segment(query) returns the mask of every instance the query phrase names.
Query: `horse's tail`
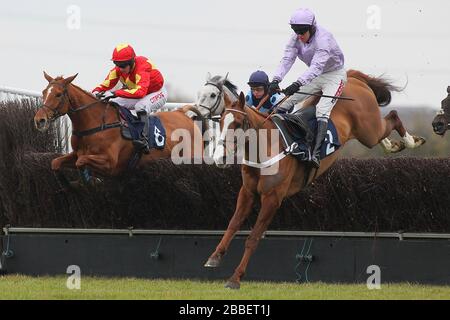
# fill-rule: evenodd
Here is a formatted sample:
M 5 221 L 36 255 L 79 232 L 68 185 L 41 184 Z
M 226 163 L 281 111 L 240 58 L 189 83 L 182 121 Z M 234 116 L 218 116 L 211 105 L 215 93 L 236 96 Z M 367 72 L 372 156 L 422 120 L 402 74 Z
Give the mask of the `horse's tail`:
M 359 71 L 355 70 L 350 70 L 347 73 L 348 78 L 352 77 L 360 80 L 364 82 L 371 88 L 375 95 L 378 103 L 380 107 L 388 106 L 391 101 L 392 97 L 391 93 L 394 91 L 399 93 L 405 89 L 394 85 L 388 80 L 381 77 L 372 77 Z

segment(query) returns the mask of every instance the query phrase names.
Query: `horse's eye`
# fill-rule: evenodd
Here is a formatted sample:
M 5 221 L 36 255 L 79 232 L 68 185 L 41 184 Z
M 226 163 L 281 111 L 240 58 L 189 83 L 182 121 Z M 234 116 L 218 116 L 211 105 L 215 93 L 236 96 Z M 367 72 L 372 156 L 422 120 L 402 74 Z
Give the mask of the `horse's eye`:
M 62 96 L 62 95 L 63 94 L 60 93 L 56 94 L 56 98 L 57 96 L 58 98 Z
M 211 98 L 215 98 L 216 96 L 215 92 L 214 94 L 213 92 L 211 95 Z

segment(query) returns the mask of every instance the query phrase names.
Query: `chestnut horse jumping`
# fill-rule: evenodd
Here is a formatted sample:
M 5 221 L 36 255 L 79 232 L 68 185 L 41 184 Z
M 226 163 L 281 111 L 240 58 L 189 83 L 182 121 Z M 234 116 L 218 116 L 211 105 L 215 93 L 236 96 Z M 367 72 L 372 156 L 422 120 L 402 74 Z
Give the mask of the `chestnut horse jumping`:
M 242 260 L 231 277 L 226 284 L 226 288 L 239 289 L 241 280 L 245 272 L 251 256 L 284 199 L 300 191 L 313 180 L 325 172 L 336 160 L 338 151 L 321 160 L 320 166 L 315 175 L 310 175 L 304 163 L 300 162 L 292 156 L 287 156 L 278 162 L 278 171 L 272 175 L 264 175 L 258 166 L 243 164 L 241 170 L 243 183 L 238 196 L 236 209 L 225 233 L 216 249 L 205 263 L 205 267 L 217 267 L 228 250 L 231 240 L 251 211 L 256 197 L 259 195 L 261 206 L 256 222 L 245 244 L 245 250 Z M 349 140 L 356 139 L 370 149 L 380 143 L 387 152 L 398 152 L 404 148 L 416 148 L 426 141 L 422 138 L 409 135 L 395 111 L 391 111 L 385 118 L 381 118 L 379 106 L 387 105 L 391 99 L 391 91 L 398 90 L 384 79 L 370 77 L 358 71 L 350 70 L 348 74 L 348 82 L 342 94 L 355 100 L 339 100 L 331 114 L 331 118 L 335 125 L 338 133 L 340 143 L 344 145 Z M 266 129 L 267 135 L 276 127 L 272 121 L 265 121 L 266 116 L 260 113 L 253 108 L 246 106 L 244 96 L 241 92 L 239 101 L 235 102 L 231 108 L 225 110 L 221 120 L 221 142 L 216 150 L 215 159 L 223 158 L 230 153 L 229 147 L 224 144 L 225 131 L 232 129 Z M 402 138 L 400 142 L 387 139 L 392 130 L 396 130 Z M 279 138 L 279 148 L 275 151 L 280 155 L 283 151 L 281 138 Z M 250 147 L 246 141 L 246 151 Z M 247 151 L 244 159 L 248 161 Z M 269 136 L 265 141 L 272 141 Z M 271 152 L 270 157 L 276 156 Z
M 89 168 L 98 176 L 116 176 L 127 169 L 130 159 L 134 153 L 134 147 L 131 141 L 123 139 L 121 135 L 120 120 L 117 108 L 99 100 L 88 92 L 71 83 L 77 75 L 66 78 L 61 77 L 53 78 L 44 72 L 45 77 L 49 83 L 43 91 L 43 105 L 36 113 L 34 117 L 35 127 L 41 131 L 47 130 L 51 122 L 63 115 L 67 114 L 72 122 L 72 128 L 74 132 L 71 139 L 72 152 L 52 160 L 51 165 L 52 170 L 57 171 L 64 167 L 82 169 Z M 188 131 L 191 142 L 190 155 L 194 156 L 194 139 L 199 136 L 201 144 L 202 133 L 191 118 L 185 115 L 183 110 L 168 112 L 160 112 L 156 114 L 160 119 L 166 131 L 166 141 L 164 149 L 152 149 L 149 154 L 143 154 L 138 163 L 137 167 L 155 159 L 170 158 L 173 148 L 180 142 L 171 140 L 173 131 L 180 128 Z M 85 132 L 81 137 L 75 133 Z

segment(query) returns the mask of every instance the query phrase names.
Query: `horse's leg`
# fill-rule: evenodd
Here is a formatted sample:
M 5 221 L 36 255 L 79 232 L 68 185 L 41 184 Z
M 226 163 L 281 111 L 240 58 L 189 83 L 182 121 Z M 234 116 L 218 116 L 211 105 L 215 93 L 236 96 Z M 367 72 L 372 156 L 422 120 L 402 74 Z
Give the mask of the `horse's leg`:
M 424 138 L 416 136 L 412 136 L 408 133 L 403 124 L 396 111 L 392 109 L 387 116 L 383 119 L 385 123 L 385 130 L 380 140 L 380 144 L 386 152 L 391 153 L 395 153 L 400 151 L 405 148 L 416 148 L 425 143 L 426 140 Z M 397 141 L 393 141 L 387 138 L 390 134 L 392 130 L 396 130 L 402 138 L 402 140 L 398 142 Z
M 57 180 L 61 187 L 61 188 L 62 189 L 57 192 L 66 191 L 72 187 L 72 185 L 60 169 L 64 167 L 69 168 L 76 168 L 75 164 L 77 160 L 77 155 L 74 151 L 70 153 L 65 155 L 54 159 L 51 162 L 51 168 L 54 172 L 56 176 Z
M 77 155 L 74 151 L 70 153 L 56 158 L 51 161 L 51 168 L 53 171 L 57 171 L 61 169 L 61 167 L 64 167 L 75 168 L 75 164 L 77 159 Z
M 398 132 L 400 136 L 404 135 L 406 131 L 403 127 L 399 118 L 396 112 L 392 111 L 381 120 L 384 127 L 385 128 L 379 141 L 380 145 L 386 153 L 396 153 L 402 151 L 406 146 L 403 140 L 399 141 L 392 140 L 387 138 L 391 133 L 394 129 Z
M 234 215 L 230 221 L 227 229 L 216 249 L 205 264 L 204 267 L 218 267 L 220 264 L 222 258 L 225 254 L 234 236 L 250 213 L 254 202 L 254 194 L 243 186 L 242 186 L 238 197 L 236 209 Z
M 261 195 L 261 208 L 256 222 L 245 244 L 245 251 L 242 260 L 232 276 L 227 282 L 225 286 L 232 289 L 239 289 L 241 279 L 245 273 L 248 264 L 251 256 L 255 250 L 263 234 L 267 229 L 280 205 L 281 205 L 281 200 L 275 189 L 265 194 Z
M 83 155 L 77 158 L 76 167 L 81 170 L 85 167 L 88 167 L 94 170 L 95 172 L 106 175 L 111 175 L 114 168 L 114 166 L 111 162 L 111 158 L 107 155 Z M 89 181 L 90 184 L 96 184 L 96 182 L 100 182 L 102 180 L 95 178 L 97 179 Z

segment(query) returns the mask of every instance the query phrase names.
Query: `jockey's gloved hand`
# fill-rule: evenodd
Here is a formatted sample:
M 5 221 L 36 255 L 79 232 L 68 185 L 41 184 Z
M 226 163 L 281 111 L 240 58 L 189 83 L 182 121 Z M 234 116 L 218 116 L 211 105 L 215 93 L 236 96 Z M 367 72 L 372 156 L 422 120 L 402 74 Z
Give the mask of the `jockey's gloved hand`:
M 108 91 L 104 93 L 101 99 L 103 101 L 107 101 L 115 97 L 116 97 L 115 93 L 110 91 Z
M 297 92 L 300 89 L 301 85 L 297 82 L 293 82 L 292 84 L 283 90 L 283 94 L 284 93 L 288 96 L 290 96 Z
M 104 91 L 100 92 L 96 92 L 94 93 L 97 99 L 101 99 L 105 93 Z
M 270 97 L 281 90 L 279 86 L 279 81 L 275 80 L 273 80 L 269 85 L 268 89 L 268 93 L 269 97 Z

